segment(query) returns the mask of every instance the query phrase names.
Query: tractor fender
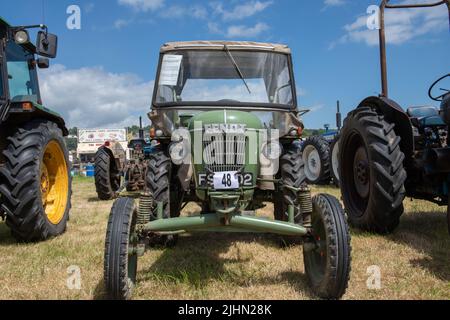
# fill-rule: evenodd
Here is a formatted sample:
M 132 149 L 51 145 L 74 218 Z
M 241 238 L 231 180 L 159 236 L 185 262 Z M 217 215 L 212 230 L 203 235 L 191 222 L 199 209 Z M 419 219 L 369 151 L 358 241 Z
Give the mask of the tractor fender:
M 388 122 L 395 124 L 395 132 L 401 139 L 400 147 L 402 151 L 405 155 L 407 159 L 411 159 L 414 153 L 414 144 L 413 127 L 411 123 L 410 119 L 406 112 L 401 108 L 399 104 L 392 100 L 384 97 L 378 97 L 375 96 L 364 99 L 359 105 L 358 108 L 367 107 L 371 107 L 375 109 L 379 114 L 383 115 Z

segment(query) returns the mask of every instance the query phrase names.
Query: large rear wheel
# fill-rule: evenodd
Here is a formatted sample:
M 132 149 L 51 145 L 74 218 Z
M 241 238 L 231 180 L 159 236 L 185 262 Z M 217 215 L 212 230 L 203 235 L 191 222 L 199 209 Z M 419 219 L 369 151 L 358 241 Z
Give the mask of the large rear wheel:
M 29 122 L 18 128 L 8 140 L 9 144 L 3 153 L 6 160 L 6 165 L 0 168 L 0 194 L 3 201 L 2 208 L 6 213 L 6 223 L 11 229 L 13 236 L 20 241 L 41 241 L 62 234 L 66 229 L 71 203 L 71 183 L 70 166 L 67 149 L 61 129 L 54 123 L 50 121 L 37 119 Z
M 285 153 L 280 160 L 280 174 L 283 185 L 295 188 L 299 188 L 306 184 L 306 178 L 304 170 L 304 165 L 301 154 L 301 149 L 297 144 L 293 144 L 287 148 Z M 302 223 L 303 219 L 301 214 L 298 193 L 288 188 L 279 188 L 274 197 L 274 216 L 276 220 L 287 222 L 289 221 L 288 214 L 288 208 L 290 204 L 294 207 L 294 217 L 296 223 Z M 281 246 L 291 245 L 297 243 L 299 239 L 294 237 L 284 236 L 280 237 Z
M 403 202 L 405 195 L 404 184 L 407 176 L 403 164 L 405 157 L 400 148 L 400 138 L 395 132 L 395 125 L 386 121 L 384 117 L 367 106 L 353 111 L 346 119 L 341 133 L 340 152 L 340 179 L 342 195 L 350 223 L 358 228 L 379 233 L 390 233 L 398 226 L 400 217 L 403 212 Z
M 340 137 L 339 135 L 335 137 L 330 146 L 331 160 L 330 162 L 331 166 L 331 176 L 335 185 L 339 187 L 339 141 Z
M 305 270 L 312 288 L 319 297 L 327 299 L 339 299 L 344 295 L 349 281 L 351 264 L 351 249 L 349 229 L 345 218 L 344 211 L 337 199 L 329 195 L 319 194 L 313 198 L 312 230 L 310 238 L 305 242 L 303 251 L 304 255 Z
M 181 193 L 177 195 L 172 194 L 174 191 L 174 183 L 172 182 L 172 163 L 170 158 L 161 150 L 149 154 L 149 166 L 147 176 L 147 186 L 150 192 L 152 193 L 155 204 L 162 203 L 163 209 L 163 218 L 166 219 L 180 216 L 180 209 L 178 205 L 179 200 L 181 197 Z M 178 235 L 163 235 L 165 236 L 153 237 L 154 245 L 161 245 L 165 247 L 171 247 L 175 246 L 178 240 Z M 178 196 L 178 200 L 176 202 L 174 198 Z
M 449 199 L 447 207 L 447 216 L 448 232 L 450 236 L 450 196 L 449 194 Z
M 95 179 L 96 191 L 100 200 L 110 200 L 114 198 L 116 194 L 120 187 L 120 173 L 115 166 L 114 159 L 110 153 L 104 147 L 100 147 L 95 156 Z
M 303 162 L 305 165 L 305 173 L 308 184 L 328 184 L 331 178 L 330 173 L 330 157 L 329 142 L 321 136 L 311 136 L 313 137 L 308 137 L 302 146 L 302 154 Z

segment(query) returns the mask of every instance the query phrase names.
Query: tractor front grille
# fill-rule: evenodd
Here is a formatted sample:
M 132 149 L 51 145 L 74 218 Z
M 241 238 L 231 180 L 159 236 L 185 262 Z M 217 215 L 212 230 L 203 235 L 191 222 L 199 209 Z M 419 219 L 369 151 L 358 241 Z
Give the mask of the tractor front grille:
M 245 130 L 231 131 L 205 130 L 203 138 L 203 157 L 205 166 L 209 172 L 239 171 L 244 167 L 246 158 L 247 140 Z

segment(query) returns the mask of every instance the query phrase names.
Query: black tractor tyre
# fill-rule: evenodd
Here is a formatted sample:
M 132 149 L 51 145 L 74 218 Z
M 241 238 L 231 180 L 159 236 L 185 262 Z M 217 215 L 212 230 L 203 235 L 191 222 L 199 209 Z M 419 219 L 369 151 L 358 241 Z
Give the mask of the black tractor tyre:
M 313 197 L 312 233 L 309 241 L 305 242 L 303 251 L 305 267 L 305 271 L 313 290 L 320 298 L 327 299 L 339 299 L 345 294 L 350 276 L 351 266 L 351 237 L 343 208 L 337 199 L 330 195 L 320 194 Z
M 350 224 L 360 229 L 381 234 L 391 233 L 398 226 L 400 217 L 404 211 L 403 202 L 406 193 L 404 185 L 407 178 L 407 174 L 403 164 L 405 156 L 400 147 L 401 138 L 395 133 L 395 124 L 389 122 L 380 114 L 368 107 L 362 107 L 350 113 L 344 123 L 340 140 L 340 178 L 341 190 L 345 207 L 347 211 Z
M 330 159 L 331 171 L 330 169 L 332 179 L 335 186 L 339 187 L 340 183 L 339 182 L 339 141 L 340 137 L 338 134 L 333 140 L 331 144 L 330 145 Z
M 171 199 L 173 200 L 173 196 L 171 197 L 171 192 L 174 188 L 171 188 L 172 168 L 172 163 L 170 157 L 168 157 L 164 151 L 159 150 L 149 155 L 149 164 L 147 176 L 147 186 L 149 190 L 153 195 L 155 203 L 162 203 L 163 207 L 163 219 L 178 217 L 180 214 L 179 208 L 175 204 L 171 203 Z M 160 245 L 164 247 L 171 247 L 175 246 L 178 240 L 178 235 L 168 235 L 166 236 L 154 237 L 154 245 Z
M 112 207 L 108 223 L 105 242 L 104 265 L 104 281 L 106 292 L 109 298 L 117 300 L 130 300 L 136 283 L 137 263 L 138 259 L 137 253 L 129 249 L 135 244 L 133 235 L 136 224 L 137 211 L 135 207 L 135 201 L 131 198 L 120 198 L 115 201 Z
M 293 144 L 287 148 L 280 160 L 280 173 L 282 184 L 288 186 L 299 188 L 306 184 L 306 177 L 304 171 L 304 165 L 302 158 L 301 148 L 297 144 Z M 274 194 L 274 214 L 275 220 L 287 222 L 289 220 L 288 215 L 288 209 L 289 205 L 294 205 L 294 215 L 296 223 L 301 223 L 303 220 L 301 215 L 298 194 L 292 190 L 285 188 L 281 188 Z M 295 237 L 284 236 L 280 238 L 282 245 L 290 245 L 296 243 Z
M 450 195 L 449 197 L 449 201 L 447 207 L 447 220 L 448 232 L 450 236 Z
M 329 143 L 326 139 L 321 136 L 311 136 L 304 141 L 302 145 L 302 153 L 303 161 L 305 165 L 305 173 L 308 184 L 325 185 L 329 184 L 331 179 L 330 164 L 331 161 L 330 156 L 330 147 Z
M 108 152 L 102 147 L 98 149 L 98 150 L 95 156 L 95 179 L 96 191 L 100 200 L 111 200 L 115 198 L 116 194 L 120 187 L 120 176 L 118 171 L 115 167 L 114 160 Z
M 42 241 L 63 234 L 66 229 L 71 207 L 72 182 L 70 165 L 67 148 L 64 140 L 62 131 L 56 123 L 43 119 L 34 119 L 18 127 L 8 139 L 7 148 L 2 152 L 6 163 L 0 169 L 0 196 L 2 200 L 2 208 L 6 213 L 6 224 L 10 227 L 12 234 L 18 241 L 26 242 Z

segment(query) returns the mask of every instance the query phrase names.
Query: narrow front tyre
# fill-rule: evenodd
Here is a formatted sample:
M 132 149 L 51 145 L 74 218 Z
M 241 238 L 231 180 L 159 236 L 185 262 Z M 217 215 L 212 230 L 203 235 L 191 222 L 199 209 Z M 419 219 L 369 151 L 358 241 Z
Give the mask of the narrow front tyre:
M 304 244 L 304 256 L 305 270 L 311 286 L 314 292 L 320 297 L 326 299 L 340 299 L 344 294 L 348 285 L 351 265 L 351 250 L 349 229 L 345 217 L 344 210 L 337 199 L 329 195 L 319 194 L 313 198 L 312 232 Z
M 134 200 L 130 198 L 119 198 L 114 204 L 112 208 L 108 224 L 105 245 L 104 268 L 104 278 L 106 290 L 109 298 L 117 300 L 127 300 L 131 299 L 136 280 L 138 254 L 137 256 L 137 237 L 135 233 L 137 213 Z

